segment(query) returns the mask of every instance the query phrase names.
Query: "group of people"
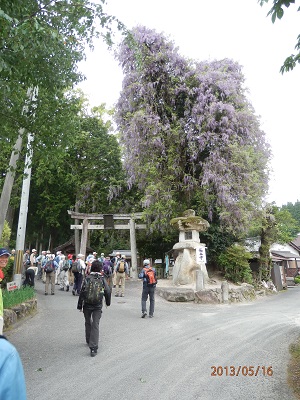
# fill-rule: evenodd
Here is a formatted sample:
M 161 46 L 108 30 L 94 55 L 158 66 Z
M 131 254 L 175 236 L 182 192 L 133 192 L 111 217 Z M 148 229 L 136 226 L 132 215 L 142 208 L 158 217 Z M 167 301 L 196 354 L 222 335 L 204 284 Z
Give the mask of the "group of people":
M 102 313 L 103 297 L 107 306 L 111 304 L 112 287 L 117 287 L 116 297 L 121 287 L 120 295 L 124 295 L 125 275 L 129 275 L 128 263 L 123 255 L 113 260 L 107 258 L 101 259 L 96 259 L 95 254 L 84 262 L 84 255 L 80 254 L 66 257 L 62 254 L 54 254 L 43 252 L 40 259 L 40 270 L 37 264 L 36 250 L 31 252 L 26 270 L 31 269 L 36 276 L 41 270 L 41 276 L 45 275 L 45 294 L 48 294 L 48 286 L 51 282 L 51 293 L 54 293 L 55 281 L 61 274 L 60 281 L 62 291 L 69 288 L 69 273 L 74 273 L 74 284 L 73 291 L 79 294 L 77 309 L 83 312 L 85 320 L 85 336 L 86 342 L 90 349 L 91 358 L 97 355 L 99 339 L 99 326 Z M 3 337 L 3 309 L 2 292 L 0 287 L 0 394 L 0 398 L 26 400 L 26 387 L 23 367 L 17 349 Z M 147 316 L 146 302 L 149 296 L 150 301 L 149 318 L 153 318 L 155 299 L 155 289 L 157 281 L 155 269 L 151 267 L 150 260 L 144 259 L 143 268 L 139 275 L 143 282 L 143 288 L 141 301 L 142 319 Z M 7 265 L 10 254 L 8 250 L 0 247 L 0 284 L 4 277 L 3 270 Z M 34 276 L 32 281 L 28 274 L 25 279 L 34 284 Z M 81 274 L 81 282 L 79 278 L 77 274 Z M 49 266 L 54 266 L 53 271 Z
M 30 254 L 29 250 L 25 252 L 23 262 L 25 269 L 25 282 L 34 286 L 34 275 L 40 275 L 45 282 L 45 295 L 48 295 L 49 283 L 51 286 L 51 294 L 55 294 L 55 284 L 59 282 L 61 290 L 69 291 L 70 281 L 70 276 L 74 276 L 74 281 L 72 293 L 79 296 L 77 304 L 77 309 L 83 312 L 85 320 L 85 336 L 86 342 L 90 349 L 90 354 L 93 358 L 97 354 L 99 339 L 99 326 L 102 313 L 103 299 L 104 298 L 106 305 L 110 307 L 111 301 L 112 288 L 116 288 L 115 297 L 123 297 L 125 288 L 125 280 L 129 273 L 129 269 L 125 255 L 117 253 L 115 258 L 105 257 L 103 253 L 97 259 L 97 253 L 90 254 L 85 260 L 83 254 L 65 256 L 60 251 L 55 255 L 43 250 L 41 256 L 36 256 L 36 251 L 34 248 Z M 143 262 L 143 268 L 138 277 L 143 281 L 143 288 L 141 300 L 142 319 L 147 316 L 147 309 L 146 305 L 148 297 L 150 301 L 149 318 L 152 318 L 154 314 L 155 296 L 155 290 L 157 281 L 155 268 L 151 267 L 150 260 L 146 259 Z M 3 278 L 2 270 L 7 264 L 10 253 L 5 249 L 0 249 L 0 283 Z M 3 332 L 3 303 L 0 289 L 0 336 Z M 6 348 L 10 347 L 7 343 L 0 340 L 0 354 L 1 352 L 1 345 L 5 344 Z M 14 351 L 13 345 L 10 349 Z M 28 273 L 28 270 L 33 272 Z
M 107 273 L 105 263 L 96 259 L 91 259 L 90 273 L 85 278 L 81 288 L 77 305 L 78 310 L 83 311 L 85 320 L 85 334 L 86 342 L 90 349 L 90 354 L 92 357 L 96 356 L 98 350 L 99 334 L 99 327 L 100 319 L 102 314 L 103 298 L 105 299 L 106 306 L 110 306 L 111 302 L 112 285 L 110 285 L 112 273 Z M 151 268 L 150 260 L 145 259 L 143 263 L 143 268 L 139 275 L 143 282 L 143 288 L 141 302 L 142 318 L 147 317 L 147 309 L 146 304 L 148 297 L 150 301 L 149 318 L 152 318 L 154 314 L 155 296 L 155 291 L 157 280 L 155 268 Z M 128 274 L 128 265 L 126 261 L 125 256 L 121 256 L 116 262 L 114 270 L 115 274 L 117 291 L 115 296 L 119 296 L 119 282 L 122 280 L 125 286 L 125 275 Z M 120 296 L 124 295 L 121 288 Z

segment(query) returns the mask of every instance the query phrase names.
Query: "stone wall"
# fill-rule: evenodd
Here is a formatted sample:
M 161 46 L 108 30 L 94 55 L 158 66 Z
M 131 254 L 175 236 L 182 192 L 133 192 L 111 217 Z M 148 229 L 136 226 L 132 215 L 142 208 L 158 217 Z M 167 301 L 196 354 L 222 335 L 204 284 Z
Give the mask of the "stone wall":
M 199 291 L 195 291 L 191 289 L 168 287 L 158 288 L 157 286 L 156 293 L 168 301 L 175 302 L 193 302 L 197 303 L 220 304 L 224 303 L 224 297 L 221 288 L 215 288 L 204 290 Z M 264 296 L 268 294 L 273 294 L 277 292 L 266 289 L 262 289 L 258 291 L 251 285 L 247 284 L 242 284 L 239 288 L 229 289 L 228 294 L 228 303 L 234 303 L 248 301 L 252 301 L 259 297 Z
M 32 299 L 13 307 L 10 309 L 4 309 L 4 331 L 6 331 L 22 319 L 30 315 L 34 315 L 37 311 L 37 299 Z

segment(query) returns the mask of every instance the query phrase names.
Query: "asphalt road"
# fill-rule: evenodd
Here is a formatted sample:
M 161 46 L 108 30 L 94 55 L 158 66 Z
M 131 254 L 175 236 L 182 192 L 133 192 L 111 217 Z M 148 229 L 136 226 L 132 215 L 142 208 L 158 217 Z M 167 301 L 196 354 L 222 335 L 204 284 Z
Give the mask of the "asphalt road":
M 287 365 L 289 357 L 288 346 L 300 335 L 300 312 L 299 307 L 300 287 L 292 288 L 279 294 L 250 303 L 230 305 L 199 305 L 191 303 L 170 303 L 156 295 L 155 318 L 140 319 L 141 282 L 126 282 L 125 298 L 112 297 L 112 306 L 104 308 L 100 324 L 100 345 L 97 357 L 91 358 L 84 336 L 84 317 L 76 308 L 78 298 L 69 293 L 57 291 L 55 296 L 44 296 L 43 284 L 39 280 L 36 285 L 38 302 L 38 313 L 25 321 L 6 335 L 18 349 L 23 363 L 26 379 L 28 400 L 100 400 L 149 400 L 191 400 L 195 399 L 214 400 L 250 399 L 268 400 L 291 400 L 295 398 L 287 384 Z

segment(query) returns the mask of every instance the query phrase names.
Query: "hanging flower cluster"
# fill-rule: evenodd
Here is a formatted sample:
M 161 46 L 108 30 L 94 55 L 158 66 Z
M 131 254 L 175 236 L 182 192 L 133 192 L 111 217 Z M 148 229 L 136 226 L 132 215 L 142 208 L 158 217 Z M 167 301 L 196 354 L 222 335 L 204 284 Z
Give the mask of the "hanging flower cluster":
M 216 213 L 223 224 L 231 229 L 242 229 L 253 212 L 259 205 L 267 190 L 270 150 L 253 109 L 246 97 L 243 86 L 244 78 L 239 64 L 229 59 L 210 62 L 198 62 L 186 59 L 180 55 L 177 48 L 161 34 L 144 27 L 136 27 L 132 33 L 133 40 L 126 40 L 121 44 L 118 55 L 118 59 L 124 70 L 123 88 L 117 106 L 116 121 L 120 132 L 129 187 L 136 185 L 144 194 L 143 204 L 154 222 L 167 220 L 181 210 L 195 205 L 195 198 L 201 198 L 201 207 L 205 207 L 206 214 L 211 220 Z

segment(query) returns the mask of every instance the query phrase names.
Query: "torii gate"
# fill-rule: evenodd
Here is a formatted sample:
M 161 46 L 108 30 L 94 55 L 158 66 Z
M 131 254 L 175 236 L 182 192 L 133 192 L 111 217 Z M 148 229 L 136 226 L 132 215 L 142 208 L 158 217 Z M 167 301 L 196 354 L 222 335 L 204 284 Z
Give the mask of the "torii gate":
M 71 229 L 75 229 L 82 230 L 81 239 L 80 249 L 80 253 L 86 255 L 86 250 L 88 234 L 88 230 L 107 229 L 126 229 L 130 230 L 131 261 L 131 268 L 132 278 L 137 279 L 137 257 L 136 240 L 135 229 L 145 229 L 147 228 L 146 224 L 136 224 L 135 221 L 137 219 L 141 219 L 143 214 L 142 213 L 126 214 L 100 214 L 84 213 L 80 213 L 73 211 L 68 210 L 68 214 L 75 219 L 84 220 L 80 225 L 71 225 Z M 88 220 L 102 220 L 105 222 L 101 225 L 90 225 Z M 114 220 L 129 220 L 128 224 L 119 224 L 121 223 L 114 224 Z M 106 226 L 107 221 L 110 222 L 109 226 Z

